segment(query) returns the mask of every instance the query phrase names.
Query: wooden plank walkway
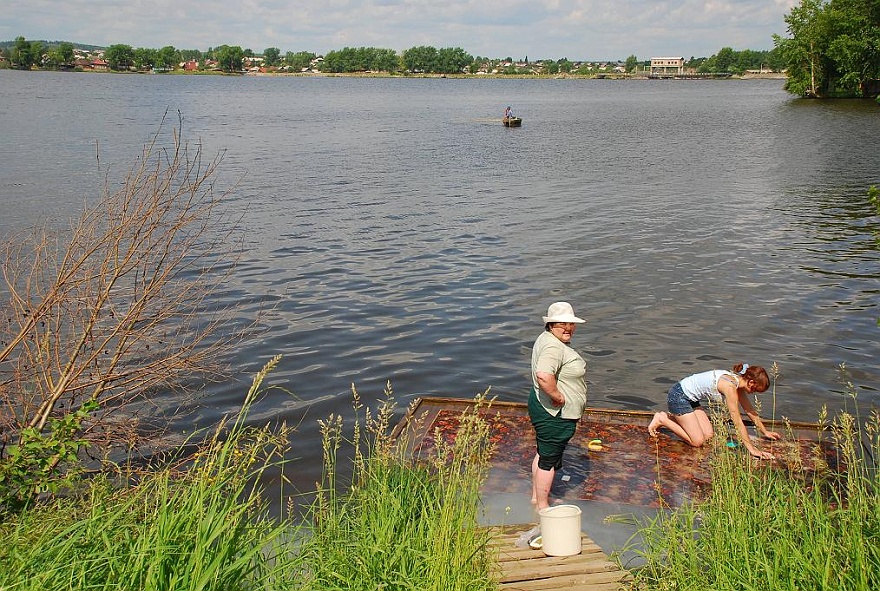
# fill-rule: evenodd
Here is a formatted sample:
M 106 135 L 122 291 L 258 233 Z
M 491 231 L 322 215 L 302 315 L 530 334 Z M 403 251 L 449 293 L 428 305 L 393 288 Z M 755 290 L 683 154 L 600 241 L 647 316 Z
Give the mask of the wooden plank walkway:
M 582 551 L 579 555 L 564 557 L 546 557 L 541 550 L 517 547 L 516 542 L 521 532 L 530 529 L 530 525 L 495 528 L 489 545 L 496 551 L 499 568 L 499 591 L 537 591 L 561 589 L 571 591 L 618 591 L 628 589 L 633 576 L 609 559 L 598 545 L 582 533 Z

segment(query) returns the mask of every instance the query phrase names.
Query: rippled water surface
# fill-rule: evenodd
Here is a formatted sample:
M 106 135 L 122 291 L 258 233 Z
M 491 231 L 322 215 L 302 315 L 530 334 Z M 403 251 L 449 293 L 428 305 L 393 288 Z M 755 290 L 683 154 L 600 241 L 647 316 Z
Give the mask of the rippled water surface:
M 421 395 L 469 397 L 488 388 L 503 400 L 522 400 L 528 388 L 529 351 L 549 302 L 567 299 L 588 322 L 579 328 L 573 343 L 587 357 L 590 405 L 617 408 L 660 408 L 669 384 L 691 372 L 745 362 L 781 367 L 776 414 L 813 421 L 822 403 L 835 410 L 845 404 L 837 366 L 846 363 L 862 405 L 878 404 L 880 225 L 865 192 L 880 181 L 880 108 L 870 101 L 820 102 L 794 99 L 782 90 L 782 81 L 464 80 L 87 75 L 0 71 L 0 231 L 5 235 L 38 222 L 63 223 L 108 180 L 117 183 L 167 111 L 172 128 L 182 116 L 184 137 L 210 155 L 224 152 L 219 179 L 246 228 L 244 260 L 220 303 L 239 303 L 243 320 L 266 308 L 260 335 L 244 343 L 233 360 L 241 382 L 210 387 L 191 417 L 209 423 L 240 401 L 250 374 L 275 353 L 285 355 L 271 381 L 285 385 L 297 398 L 275 394 L 259 408 L 259 418 L 280 417 L 302 422 L 295 452 L 304 459 L 302 481 L 313 482 L 320 452 L 315 421 L 333 411 L 348 412 L 352 383 L 370 404 L 390 381 L 401 404 Z M 505 129 L 498 120 L 507 103 L 525 120 L 520 129 Z

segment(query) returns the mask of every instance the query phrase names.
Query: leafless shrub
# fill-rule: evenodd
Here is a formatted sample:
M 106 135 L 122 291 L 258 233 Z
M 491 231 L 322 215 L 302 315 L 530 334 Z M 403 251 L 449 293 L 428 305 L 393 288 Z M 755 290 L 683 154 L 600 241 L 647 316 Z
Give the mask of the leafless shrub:
M 131 419 L 134 406 L 159 392 L 182 391 L 197 378 L 215 379 L 223 376 L 222 354 L 241 334 L 229 328 L 235 309 L 220 307 L 212 297 L 234 269 L 235 221 L 227 218 L 218 205 L 222 195 L 215 195 L 214 179 L 221 157 L 204 160 L 200 148 L 189 149 L 175 128 L 173 146 L 162 148 L 154 136 L 118 190 L 107 189 L 97 202 L 89 206 L 61 238 L 43 228 L 14 237 L 0 247 L 3 286 L 9 295 L 0 323 L 0 461 L 8 446 L 17 445 L 24 430 L 44 431 L 52 419 L 73 412 L 89 400 L 99 404 L 77 436 L 99 449 L 137 439 L 137 422 Z

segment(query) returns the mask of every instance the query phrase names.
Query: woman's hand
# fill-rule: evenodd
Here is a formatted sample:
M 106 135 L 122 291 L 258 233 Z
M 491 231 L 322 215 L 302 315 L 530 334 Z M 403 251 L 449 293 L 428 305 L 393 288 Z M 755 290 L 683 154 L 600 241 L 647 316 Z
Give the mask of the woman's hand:
M 762 434 L 764 438 L 765 438 L 776 441 L 780 440 L 783 437 L 778 432 L 765 430 Z
M 565 398 L 563 394 L 559 389 L 555 375 L 553 374 L 542 372 L 536 372 L 537 383 L 540 388 L 551 400 L 554 406 L 564 406 L 565 402 Z
M 775 459 L 775 456 L 769 452 L 763 451 L 757 448 L 753 447 L 749 447 L 748 452 L 754 457 L 761 459 Z

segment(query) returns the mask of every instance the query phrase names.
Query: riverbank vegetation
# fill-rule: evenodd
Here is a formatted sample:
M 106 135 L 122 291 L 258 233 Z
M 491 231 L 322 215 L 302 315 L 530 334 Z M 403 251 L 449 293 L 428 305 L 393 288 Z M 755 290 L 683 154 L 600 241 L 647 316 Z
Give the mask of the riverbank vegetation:
M 260 396 L 263 380 L 279 361 L 275 357 L 257 376 L 237 417 L 222 421 L 208 437 L 194 435 L 178 447 L 141 457 L 141 442 L 153 453 L 163 425 L 140 420 L 158 392 L 175 404 L 184 403 L 190 385 L 224 376 L 223 355 L 241 334 L 241 319 L 216 305 L 212 297 L 234 270 L 237 220 L 224 217 L 213 179 L 220 158 L 205 163 L 199 151 L 190 152 L 176 129 L 170 138 L 161 128 L 119 188 L 90 203 L 69 230 L 47 227 L 10 238 L 3 248 L 4 305 L 0 325 L 0 523 L 0 589 L 305 589 L 477 590 L 494 588 L 485 530 L 477 527 L 479 496 L 491 452 L 486 425 L 475 413 L 462 420 L 463 429 L 452 445 L 438 440 L 435 455 L 412 463 L 405 434 L 389 434 L 393 405 L 389 386 L 385 403 L 375 412 L 362 408 L 353 389 L 358 418 L 350 435 L 337 415 L 323 421 L 324 478 L 303 508 L 283 491 L 293 430 L 285 425 L 250 427 L 247 413 Z M 270 496 L 290 502 L 279 509 L 269 505 Z M 270 494 L 264 487 L 274 479 L 280 486 Z
M 473 412 L 462 417 L 462 428 L 454 444 L 439 442 L 437 452 L 424 463 L 413 463 L 409 456 L 406 436 L 393 437 L 389 429 L 394 407 L 391 391 L 376 412 L 356 406 L 358 418 L 349 434 L 338 415 L 322 421 L 325 471 L 315 499 L 298 520 L 288 506 L 273 512 L 264 486 L 268 473 L 296 469 L 286 457 L 294 431 L 286 425 L 247 427 L 248 411 L 263 393 L 262 382 L 279 360 L 277 356 L 257 375 L 237 417 L 221 423 L 205 441 L 188 443 L 198 451 L 126 474 L 122 482 L 101 476 L 79 482 L 64 494 L 32 505 L 0 521 L 0 588 L 21 590 L 124 589 L 229 591 L 258 589 L 306 591 L 380 589 L 403 591 L 486 591 L 496 588 L 486 530 L 477 527 L 480 488 L 484 480 L 491 451 L 487 425 Z M 353 470 L 344 479 L 338 455 L 353 456 Z M 283 489 L 274 492 L 285 500 Z
M 880 588 L 880 477 L 876 462 L 880 455 L 880 415 L 875 411 L 864 423 L 857 413 L 842 412 L 830 424 L 826 435 L 838 449 L 838 471 L 823 465 L 803 465 L 799 457 L 785 458 L 788 470 L 761 464 L 749 456 L 725 447 L 726 438 L 715 437 L 711 473 L 712 487 L 705 500 L 662 513 L 642 526 L 638 551 L 647 563 L 635 573 L 636 589 L 669 590 L 678 589 L 728 591 L 747 589 L 841 589 L 867 591 Z M 819 425 L 824 425 L 827 417 L 823 408 Z M 854 398 L 855 389 L 848 385 L 849 394 Z
M 376 413 L 366 412 L 364 421 L 355 423 L 353 431 L 353 471 L 349 493 L 341 496 L 335 492 L 340 488 L 338 454 L 344 439 L 341 419 L 337 416 L 322 422 L 326 475 L 311 515 L 314 525 L 302 550 L 309 581 L 305 589 L 384 589 L 406 591 L 487 591 L 496 589 L 493 558 L 487 545 L 489 532 L 478 526 L 481 488 L 486 479 L 492 447 L 486 422 L 477 413 L 486 403 L 485 394 L 477 397 L 473 408 L 462 415 L 459 429 L 452 444 L 436 437 L 434 452 L 422 461 L 412 461 L 410 454 L 410 443 L 406 432 L 390 436 L 393 406 L 389 384 L 386 390 L 386 398 Z M 368 447 L 361 444 L 361 433 L 367 433 Z M 361 410 L 357 395 L 353 389 L 356 410 Z
M 880 3 L 876 0 L 802 0 L 785 18 L 788 29 L 789 37 L 774 36 L 775 47 L 781 52 L 788 73 L 786 89 L 795 94 L 812 97 L 848 97 L 877 96 L 880 91 Z
M 3 302 L 0 328 L 0 509 L 26 505 L 40 494 L 55 491 L 76 474 L 81 457 L 87 454 L 110 469 L 113 458 L 134 453 L 146 437 L 155 438 L 163 425 L 140 422 L 157 392 L 174 393 L 177 405 L 184 401 L 190 385 L 226 377 L 221 359 L 246 329 L 230 309 L 219 308 L 211 297 L 222 287 L 235 266 L 236 224 L 222 213 L 212 180 L 220 159 L 204 161 L 199 150 L 190 151 L 175 132 L 173 138 L 163 138 L 170 147 L 160 147 L 158 133 L 116 191 L 106 190 L 104 197 L 87 202 L 83 214 L 68 228 L 37 228 L 6 239 L 1 249 Z

